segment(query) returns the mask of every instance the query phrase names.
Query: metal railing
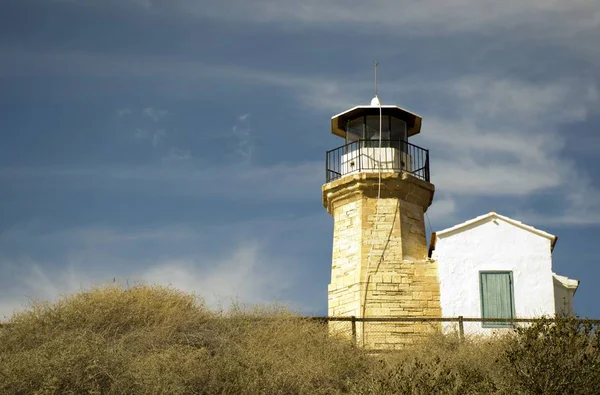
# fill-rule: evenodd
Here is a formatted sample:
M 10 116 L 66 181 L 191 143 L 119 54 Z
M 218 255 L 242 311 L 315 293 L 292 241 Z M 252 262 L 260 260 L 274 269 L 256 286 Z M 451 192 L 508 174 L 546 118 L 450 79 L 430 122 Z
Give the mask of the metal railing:
M 282 319 L 287 320 L 305 320 L 314 321 L 324 325 L 331 335 L 344 337 L 352 341 L 357 346 L 379 351 L 391 351 L 401 349 L 403 344 L 408 344 L 417 337 L 424 338 L 435 333 L 456 333 L 460 341 L 464 341 L 468 334 L 479 333 L 480 326 L 472 326 L 477 323 L 498 323 L 507 324 L 503 327 L 485 328 L 492 330 L 516 328 L 520 324 L 525 324 L 539 322 L 557 322 L 557 318 L 470 318 L 461 316 L 455 317 L 367 317 L 345 316 L 298 316 L 264 317 L 248 317 L 257 322 Z M 579 326 L 584 325 L 591 325 L 595 331 L 600 330 L 600 319 L 583 319 L 577 318 L 572 320 Z M 0 330 L 9 330 L 14 324 L 0 322 Z M 453 323 L 457 325 L 442 329 L 441 323 Z
M 430 182 L 429 159 L 429 151 L 405 141 L 397 140 L 382 140 L 380 149 L 378 140 L 357 140 L 326 152 L 326 182 L 330 182 L 348 174 L 359 172 L 376 172 L 380 170 L 384 172 L 407 172 L 425 181 Z
M 473 318 L 460 316 L 456 317 L 367 317 L 345 316 L 336 317 L 328 316 L 312 316 L 304 318 L 326 324 L 333 322 L 347 322 L 350 326 L 349 331 L 353 339 L 356 343 L 357 335 L 357 323 L 456 323 L 458 334 L 462 341 L 465 337 L 465 323 L 497 323 L 508 324 L 505 328 L 515 327 L 517 323 L 551 322 L 555 322 L 557 319 L 549 318 Z M 588 324 L 600 326 L 600 319 L 574 319 L 580 325 Z M 487 329 L 502 329 L 502 327 L 496 327 L 494 328 L 484 328 Z

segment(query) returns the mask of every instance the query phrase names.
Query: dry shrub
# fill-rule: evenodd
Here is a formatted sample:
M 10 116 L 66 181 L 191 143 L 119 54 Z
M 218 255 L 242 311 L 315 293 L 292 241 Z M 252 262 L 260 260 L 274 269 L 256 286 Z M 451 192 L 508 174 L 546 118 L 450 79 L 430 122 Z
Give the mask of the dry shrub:
M 296 316 L 277 306 L 249 309 L 238 307 L 227 313 L 209 310 L 196 298 L 168 287 L 108 285 L 66 297 L 54 304 L 36 303 L 30 310 L 16 314 L 9 321 L 10 326 L 0 329 L 0 393 L 15 394 L 397 394 L 600 394 L 600 335 L 588 326 L 581 326 L 572 320 L 546 321 L 498 338 L 471 338 L 461 343 L 456 335 L 432 336 L 428 341 L 392 354 L 370 355 L 346 341 L 329 336 L 326 326 Z
M 527 394 L 582 394 L 600 394 L 600 333 L 597 327 L 582 324 L 573 318 L 568 319 L 557 317 L 551 321 L 547 319 L 527 326 L 517 328 L 511 333 L 494 337 L 472 337 L 461 342 L 456 335 L 437 335 L 422 343 L 393 354 L 379 356 L 379 368 L 374 370 L 354 389 L 354 393 L 391 394 L 504 394 L 508 395 Z
M 514 340 L 508 344 L 505 354 L 507 363 L 505 372 L 513 384 L 514 391 L 520 393 L 553 395 L 566 394 L 600 394 L 600 335 L 599 328 L 588 323 L 582 323 L 574 318 L 562 318 L 555 320 L 545 319 L 526 327 L 518 328 Z
M 69 296 L 53 304 L 37 303 L 28 311 L 15 314 L 5 329 L 0 330 L 0 393 L 15 394 L 123 394 L 127 393 L 146 394 L 243 394 L 266 393 L 279 394 L 302 393 L 319 394 L 344 392 L 369 365 L 369 358 L 349 343 L 329 338 L 323 325 L 296 317 L 276 307 L 248 311 L 236 309 L 228 313 L 210 311 L 196 298 L 167 287 L 149 286 L 122 287 L 117 285 L 110 285 Z
M 427 341 L 418 343 L 404 350 L 389 354 L 381 354 L 377 356 L 379 367 L 373 371 L 361 384 L 354 389 L 354 393 L 391 394 L 479 394 L 502 393 L 502 380 L 498 380 L 499 375 L 496 369 L 498 365 L 498 358 L 507 339 L 497 337 L 491 338 L 469 338 L 462 342 L 456 335 L 432 335 Z

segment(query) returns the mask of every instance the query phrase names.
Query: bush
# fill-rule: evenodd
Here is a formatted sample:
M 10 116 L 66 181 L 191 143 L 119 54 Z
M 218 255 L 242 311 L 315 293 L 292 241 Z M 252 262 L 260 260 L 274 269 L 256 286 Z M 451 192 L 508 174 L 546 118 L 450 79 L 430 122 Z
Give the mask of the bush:
M 544 320 L 503 337 L 459 339 L 456 335 L 433 336 L 425 342 L 392 354 L 371 354 L 355 347 L 346 340 L 330 337 L 326 328 L 321 324 L 298 317 L 277 306 L 249 309 L 238 307 L 229 312 L 211 311 L 199 299 L 168 287 L 148 286 L 123 287 L 111 285 L 66 297 L 53 304 L 35 302 L 30 310 L 15 314 L 0 332 L 0 393 L 15 394 L 402 394 L 600 394 L 600 334 L 590 326 L 571 319 Z
M 329 338 L 322 325 L 298 318 L 278 308 L 258 309 L 248 312 L 238 308 L 229 313 L 211 312 L 196 298 L 170 288 L 141 286 L 126 288 L 110 285 L 67 297 L 54 304 L 34 304 L 31 310 L 14 315 L 6 328 L 0 331 L 0 393 L 15 394 L 121 394 L 125 393 L 148 394 L 164 393 L 173 394 L 332 393 L 343 392 L 368 365 L 369 359 L 349 343 Z
M 435 394 L 480 394 L 501 393 L 502 382 L 501 377 L 497 377 L 497 354 L 501 352 L 504 339 L 494 338 L 490 339 L 476 338 L 468 339 L 461 342 L 457 335 L 435 335 L 425 342 L 397 353 L 379 356 L 379 369 L 374 369 L 368 377 L 358 386 L 354 389 L 354 393 L 391 394 L 412 394 L 416 395 Z
M 583 324 L 573 318 L 557 318 L 554 322 L 547 319 L 537 322 L 530 326 L 517 329 L 515 338 L 508 345 L 505 355 L 507 361 L 506 372 L 514 384 L 515 391 L 531 394 L 600 394 L 600 332 L 590 324 Z
M 475 337 L 460 342 L 456 336 L 433 336 L 429 341 L 399 353 L 380 358 L 379 369 L 374 370 L 354 389 L 356 393 L 391 394 L 531 394 L 600 394 L 600 332 L 590 324 L 582 324 L 577 319 L 557 317 L 553 320 L 546 319 L 524 327 L 515 328 L 514 332 L 500 337 L 479 338 Z

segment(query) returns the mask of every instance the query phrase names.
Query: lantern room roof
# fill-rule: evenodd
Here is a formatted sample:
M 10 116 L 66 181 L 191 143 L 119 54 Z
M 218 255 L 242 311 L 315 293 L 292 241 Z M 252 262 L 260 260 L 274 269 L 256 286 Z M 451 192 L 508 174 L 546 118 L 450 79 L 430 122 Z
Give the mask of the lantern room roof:
M 331 133 L 341 137 L 346 136 L 345 128 L 348 120 L 351 120 L 362 116 L 371 115 L 379 115 L 379 106 L 366 105 L 368 106 L 357 106 L 332 117 L 331 122 Z M 405 121 L 407 125 L 407 132 L 409 137 L 420 133 L 422 117 L 400 107 L 392 105 L 381 105 L 382 115 L 388 115 Z

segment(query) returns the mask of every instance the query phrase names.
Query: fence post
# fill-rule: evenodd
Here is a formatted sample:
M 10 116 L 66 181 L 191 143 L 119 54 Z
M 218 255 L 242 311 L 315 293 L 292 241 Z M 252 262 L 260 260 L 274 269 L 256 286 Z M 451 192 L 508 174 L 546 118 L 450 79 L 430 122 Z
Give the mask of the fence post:
M 458 318 L 459 328 L 459 336 L 461 341 L 465 340 L 464 339 L 464 323 L 463 316 L 459 316 Z
M 351 316 L 351 327 L 353 343 L 356 345 L 357 338 L 356 331 L 356 316 Z

